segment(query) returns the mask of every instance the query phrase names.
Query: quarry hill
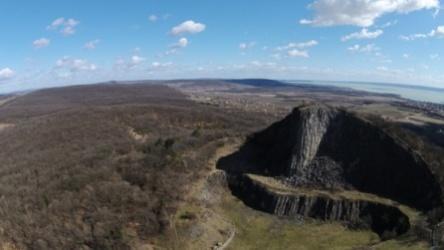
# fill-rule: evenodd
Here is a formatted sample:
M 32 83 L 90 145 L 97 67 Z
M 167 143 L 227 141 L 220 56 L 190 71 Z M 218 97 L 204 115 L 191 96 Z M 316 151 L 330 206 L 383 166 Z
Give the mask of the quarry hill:
M 399 205 L 405 205 L 417 211 L 426 212 L 442 207 L 442 190 L 428 163 L 401 139 L 375 124 L 355 114 L 341 109 L 328 107 L 323 105 L 314 104 L 297 107 L 286 117 L 264 130 L 251 135 L 247 141 L 236 153 L 220 160 L 218 166 L 227 172 L 233 193 L 254 208 L 279 215 L 294 216 L 300 215 L 329 220 L 338 220 L 370 227 L 383 237 L 387 236 L 388 232 L 398 234 L 405 233 L 410 226 L 408 217 Z

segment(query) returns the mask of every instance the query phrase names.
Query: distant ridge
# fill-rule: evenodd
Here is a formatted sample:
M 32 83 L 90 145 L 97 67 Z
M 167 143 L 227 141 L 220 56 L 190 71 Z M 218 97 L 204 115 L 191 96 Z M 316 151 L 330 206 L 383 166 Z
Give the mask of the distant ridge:
M 252 86 L 257 87 L 265 88 L 282 87 L 290 87 L 294 86 L 294 85 L 275 80 L 265 79 L 227 79 L 223 81 L 239 84 Z
M 444 92 L 444 88 L 438 87 L 426 86 L 416 85 L 412 85 L 400 83 L 388 83 L 378 82 L 356 81 L 333 81 L 319 80 L 321 81 L 313 80 L 281 80 L 282 82 L 296 84 L 320 84 L 318 85 L 324 84 L 328 85 L 329 84 L 342 83 L 355 84 L 359 85 L 360 84 L 366 84 L 378 86 L 383 86 L 396 87 L 410 89 L 418 89 L 436 91 L 440 91 Z

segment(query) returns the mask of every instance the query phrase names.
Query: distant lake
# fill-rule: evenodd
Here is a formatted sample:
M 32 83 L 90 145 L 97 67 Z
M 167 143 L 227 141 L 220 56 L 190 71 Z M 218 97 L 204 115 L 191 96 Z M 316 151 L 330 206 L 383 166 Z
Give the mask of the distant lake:
M 352 89 L 377 93 L 384 93 L 395 94 L 400 96 L 406 98 L 418 101 L 423 101 L 444 104 L 444 88 L 422 87 L 423 86 L 405 85 L 378 83 L 354 82 L 343 82 L 321 81 L 284 81 L 293 84 L 309 84 L 323 86 L 332 86 Z

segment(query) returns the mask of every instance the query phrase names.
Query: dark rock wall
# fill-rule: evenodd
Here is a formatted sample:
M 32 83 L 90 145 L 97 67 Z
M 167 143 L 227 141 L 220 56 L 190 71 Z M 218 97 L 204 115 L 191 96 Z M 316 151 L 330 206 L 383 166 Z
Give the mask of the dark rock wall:
M 343 167 L 345 180 L 355 188 L 364 192 L 377 194 L 409 205 L 421 210 L 428 210 L 441 205 L 441 189 L 426 163 L 417 154 L 413 152 L 401 141 L 390 136 L 380 129 L 350 114 L 342 113 L 331 124 L 318 151 L 318 156 L 328 156 Z
M 264 130 L 249 136 L 246 143 L 238 151 L 233 154 L 218 160 L 217 167 L 231 173 L 254 173 L 269 176 L 280 176 L 286 172 L 287 166 L 291 158 L 292 151 L 294 147 L 294 143 L 297 139 L 298 134 L 296 129 L 298 125 L 299 117 L 299 112 L 294 111 L 292 115 L 287 117 L 281 121 L 273 124 L 268 128 Z
M 287 195 L 274 192 L 244 175 L 231 175 L 229 178 L 229 184 L 233 194 L 239 198 L 252 208 L 265 212 L 281 216 L 287 216 L 291 217 L 302 216 L 323 220 L 342 221 L 356 228 L 369 228 L 382 237 L 393 237 L 404 233 L 408 231 L 410 227 L 409 219 L 398 208 L 365 201 L 353 200 L 337 200 L 326 197 L 315 197 L 300 195 Z
M 252 173 L 269 176 L 285 176 L 288 181 L 296 186 L 311 186 L 321 188 L 349 188 L 379 195 L 401 202 L 423 211 L 427 211 L 442 205 L 441 188 L 434 177 L 425 161 L 400 140 L 396 139 L 385 133 L 382 129 L 347 112 L 335 109 L 323 107 L 303 107 L 295 110 L 283 120 L 274 124 L 267 129 L 251 136 L 245 145 L 236 153 L 219 161 L 218 167 L 232 173 Z

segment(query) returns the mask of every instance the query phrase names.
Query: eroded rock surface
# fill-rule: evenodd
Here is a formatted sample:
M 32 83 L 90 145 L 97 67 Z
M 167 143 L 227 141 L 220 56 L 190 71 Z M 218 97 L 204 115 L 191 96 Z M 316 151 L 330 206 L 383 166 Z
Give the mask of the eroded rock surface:
M 344 221 L 351 225 L 358 225 L 370 228 L 382 236 L 388 231 L 397 236 L 407 231 L 410 226 L 409 219 L 396 205 L 369 199 L 312 195 L 295 191 L 285 192 L 273 190 L 250 179 L 248 174 L 268 177 L 294 190 L 301 189 L 325 190 L 333 193 L 342 190 L 374 195 L 426 212 L 442 205 L 441 189 L 428 165 L 421 156 L 414 152 L 399 138 L 392 136 L 379 127 L 366 120 L 344 110 L 318 105 L 309 105 L 296 108 L 286 118 L 251 136 L 238 152 L 219 160 L 217 167 L 227 172 L 232 192 L 250 206 L 259 210 L 282 216 L 292 216 L 301 215 L 319 219 Z
M 266 212 L 280 216 L 296 217 L 301 216 L 330 221 L 341 221 L 354 228 L 364 229 L 369 228 L 383 237 L 397 236 L 408 231 L 410 227 L 409 218 L 401 212 L 399 208 L 369 199 L 342 199 L 328 195 L 323 195 L 309 194 L 302 192 L 285 192 L 268 187 L 264 184 L 251 178 L 247 175 L 236 175 L 229 178 L 230 187 L 233 193 L 251 207 Z
M 289 116 L 266 129 L 251 136 L 247 143 L 236 153 L 219 161 L 219 167 L 230 173 L 254 173 L 267 176 L 283 177 L 285 181 L 295 186 L 309 186 L 318 188 L 339 189 L 355 189 L 363 192 L 376 194 L 408 205 L 423 211 L 427 211 L 441 205 L 441 188 L 424 160 L 399 139 L 392 137 L 380 128 L 346 111 L 318 105 L 296 108 Z

